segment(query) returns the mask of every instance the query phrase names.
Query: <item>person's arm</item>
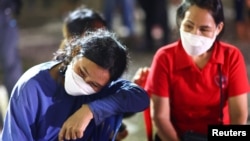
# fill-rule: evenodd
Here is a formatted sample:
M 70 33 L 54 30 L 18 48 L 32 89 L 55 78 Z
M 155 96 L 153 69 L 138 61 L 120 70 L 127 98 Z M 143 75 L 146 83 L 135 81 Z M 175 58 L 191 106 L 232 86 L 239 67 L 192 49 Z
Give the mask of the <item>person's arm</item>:
M 230 120 L 230 124 L 247 124 L 248 112 L 248 102 L 247 93 L 242 94 L 237 96 L 231 97 L 229 99 L 229 110 Z
M 74 139 L 81 138 L 82 138 L 84 134 L 84 132 L 90 122 L 93 117 L 93 113 L 92 112 L 87 104 L 83 104 L 81 108 L 79 109 L 65 121 L 58 135 L 58 140 L 60 141 L 64 141 L 64 139 L 70 140 L 71 139 L 76 140 Z
M 142 89 L 142 88 L 135 84 L 129 81 L 123 80 L 119 80 L 108 89 L 114 89 L 111 91 L 115 93 L 113 93 L 108 96 L 101 99 L 99 99 L 87 104 L 83 104 L 83 106 L 68 119 L 65 121 L 63 126 L 60 131 L 59 136 L 59 140 L 63 140 L 66 136 L 68 140 L 69 139 L 80 138 L 83 136 L 83 132 L 92 118 L 94 118 L 96 125 L 98 125 L 108 117 L 119 114 L 128 113 L 134 112 L 134 113 L 143 111 L 145 109 L 149 106 L 149 97 L 145 90 Z M 82 118 L 78 118 L 82 116 Z
M 180 140 L 171 122 L 170 117 L 170 111 L 169 98 L 167 97 L 160 97 L 153 94 L 152 97 L 153 103 L 154 101 L 153 108 L 154 112 L 153 117 L 155 124 L 158 130 L 157 131 L 158 135 L 161 139 L 163 141 L 180 141 Z
M 34 140 L 34 134 L 33 136 L 34 131 L 32 131 L 31 126 L 35 121 L 35 115 L 37 111 L 37 105 L 32 105 L 32 103 L 37 103 L 37 97 L 35 93 L 35 83 L 31 82 L 25 86 L 21 86 L 17 88 L 14 89 L 13 94 L 9 102 L 9 105 L 6 114 L 4 125 L 0 139 L 0 140 L 5 141 L 14 141 L 18 140 L 29 141 Z
M 236 50 L 227 56 L 231 55 L 230 56 L 230 61 L 228 61 L 230 66 L 229 72 L 228 85 L 228 96 L 229 94 L 228 103 L 229 109 L 230 123 L 233 124 L 245 124 L 247 123 L 248 109 L 247 93 L 249 92 L 249 84 L 248 80 L 247 69 L 245 63 L 244 58 L 240 51 L 239 51 L 237 47 Z
M 123 80 L 118 80 L 112 87 L 116 88 L 116 89 L 115 93 L 110 95 L 107 97 L 92 102 L 88 104 L 90 109 L 93 113 L 96 124 L 98 124 L 102 122 L 105 118 L 113 115 L 131 112 L 140 112 L 147 108 L 149 105 L 149 97 L 145 90 L 140 87 L 137 85 L 129 81 Z

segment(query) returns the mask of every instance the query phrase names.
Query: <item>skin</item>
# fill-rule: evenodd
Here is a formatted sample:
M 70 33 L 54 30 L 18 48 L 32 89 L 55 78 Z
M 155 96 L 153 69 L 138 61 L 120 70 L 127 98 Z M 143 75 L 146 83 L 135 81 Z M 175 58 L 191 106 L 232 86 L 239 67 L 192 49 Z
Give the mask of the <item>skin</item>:
M 110 75 L 108 70 L 103 68 L 99 66 L 95 63 L 85 57 L 83 57 L 74 62 L 73 67 L 74 71 L 80 76 L 82 77 L 84 81 L 90 85 L 96 92 L 100 91 L 109 81 L 110 79 Z M 84 134 L 83 134 L 86 128 L 90 121 L 93 117 L 93 114 L 87 104 L 83 104 L 81 108 L 79 109 L 65 121 L 59 133 L 58 138 L 59 141 L 63 141 L 65 139 L 69 140 L 72 139 L 82 138 Z M 60 77 L 58 72 L 60 65 L 60 64 L 50 70 L 50 73 L 52 77 L 56 80 Z M 61 83 L 62 85 L 64 84 L 63 79 Z
M 100 91 L 109 81 L 110 79 L 110 75 L 108 70 L 103 68 L 99 66 L 95 63 L 85 57 L 84 57 L 76 61 L 73 66 L 75 72 L 84 79 L 84 81 L 90 85 L 96 92 Z
M 149 68 L 147 67 L 142 67 L 144 68 L 139 68 L 132 79 L 132 83 L 133 82 L 142 87 L 144 87 L 146 82 L 147 77 L 149 72 Z
M 218 35 L 221 31 L 225 23 L 220 23 L 216 25 L 213 18 L 210 13 L 206 9 L 202 9 L 194 5 L 190 7 L 190 8 L 185 14 L 185 16 L 181 23 L 180 29 L 190 33 L 211 38 Z M 157 132 L 160 137 L 163 141 L 181 141 L 177 134 L 170 120 L 170 105 L 168 97 L 159 97 L 152 93 L 151 99 L 152 97 L 153 103 L 158 103 L 153 105 L 154 117 L 153 117 L 158 130 Z M 246 124 L 248 115 L 247 98 L 247 92 L 242 94 L 234 97 L 230 97 L 228 101 L 229 105 L 230 124 Z M 194 56 L 196 57 L 190 56 L 190 57 L 199 69 L 204 68 L 211 56 L 211 50 L 209 50 L 203 54 L 199 56 Z M 146 81 L 145 77 L 145 72 L 141 67 L 139 73 L 135 76 L 137 84 L 144 84 L 146 83 L 141 81 Z

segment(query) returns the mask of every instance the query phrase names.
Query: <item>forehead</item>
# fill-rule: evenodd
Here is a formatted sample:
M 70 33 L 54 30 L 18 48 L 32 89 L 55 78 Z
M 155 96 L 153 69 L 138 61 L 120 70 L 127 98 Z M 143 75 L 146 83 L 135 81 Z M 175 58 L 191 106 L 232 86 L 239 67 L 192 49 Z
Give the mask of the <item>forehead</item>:
M 185 13 L 185 15 L 183 20 L 184 22 L 188 21 L 194 23 L 194 24 L 203 25 L 215 25 L 214 19 L 213 18 L 211 14 L 207 9 L 203 9 L 195 5 L 191 6 Z

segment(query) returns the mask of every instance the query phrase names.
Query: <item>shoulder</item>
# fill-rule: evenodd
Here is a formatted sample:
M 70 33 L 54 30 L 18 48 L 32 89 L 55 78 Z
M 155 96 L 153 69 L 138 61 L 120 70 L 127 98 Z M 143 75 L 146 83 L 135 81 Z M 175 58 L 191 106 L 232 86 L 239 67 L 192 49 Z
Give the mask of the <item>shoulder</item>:
M 157 50 L 157 53 L 161 52 L 165 52 L 166 53 L 170 52 L 174 50 L 178 47 L 180 42 L 178 41 L 171 43 L 164 46 L 163 46 Z
M 240 49 L 236 46 L 232 44 L 227 43 L 227 42 L 226 42 L 221 41 L 217 42 L 218 47 L 223 51 L 231 54 L 237 53 L 235 54 L 241 54 L 241 53 Z
M 54 65 L 56 65 L 52 62 L 46 62 L 34 66 L 27 70 L 20 78 L 17 82 L 13 90 L 15 93 L 20 91 L 32 91 L 40 86 L 41 83 L 49 83 L 51 79 L 50 80 L 48 70 Z M 46 82 L 42 81 L 45 80 L 46 80 Z
M 230 62 L 234 60 L 234 61 L 238 62 L 236 61 L 244 60 L 244 58 L 243 54 L 240 49 L 239 47 L 235 46 L 235 45 L 220 41 L 219 43 L 218 41 L 218 49 L 220 50 L 219 53 L 220 54 L 224 56 L 226 60 L 230 61 Z
M 139 86 L 132 82 L 123 78 L 120 78 L 116 80 L 111 82 L 106 88 L 106 90 L 112 90 L 110 91 L 115 90 L 113 91 L 122 90 L 127 90 L 125 91 L 129 90 L 128 91 L 132 89 L 136 89 L 140 88 Z
M 53 62 L 43 62 L 45 63 L 38 64 L 32 67 L 25 71 L 25 72 L 21 77 L 19 80 L 26 81 L 36 76 L 41 72 L 47 70 L 48 70 L 56 64 Z
M 120 78 L 116 80 L 111 82 L 109 86 L 110 87 L 116 87 L 127 86 L 132 84 L 133 83 L 125 79 L 121 78 Z
M 164 46 L 163 46 L 157 50 L 154 56 L 155 58 L 159 58 L 160 56 L 160 58 L 164 56 L 165 57 L 171 57 L 171 59 L 174 55 L 176 51 L 177 52 L 180 48 L 181 47 L 180 45 L 180 41 L 176 41 L 176 42 L 171 43 Z
M 240 64 L 244 65 L 245 64 L 245 60 L 243 55 L 240 49 L 234 45 L 224 42 L 220 41 L 218 42 L 217 42 L 215 46 L 216 46 L 215 57 L 215 58 L 219 58 L 225 63 L 223 64 L 228 64 L 229 67 L 232 67 L 232 65 Z
M 172 43 L 164 46 L 158 49 L 153 58 L 153 64 L 157 65 L 161 64 L 163 66 L 168 66 L 168 65 L 172 66 L 176 60 L 176 59 L 180 58 L 181 55 L 181 58 L 185 58 L 185 56 L 187 56 L 182 47 L 181 42 L 180 40 L 177 41 Z

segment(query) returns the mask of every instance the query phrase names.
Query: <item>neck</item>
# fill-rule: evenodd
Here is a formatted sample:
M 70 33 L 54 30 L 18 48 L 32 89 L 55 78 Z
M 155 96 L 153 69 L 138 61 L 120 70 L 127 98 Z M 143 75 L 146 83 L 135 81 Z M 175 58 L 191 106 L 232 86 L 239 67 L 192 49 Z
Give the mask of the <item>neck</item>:
M 204 67 L 207 63 L 209 60 L 211 56 L 211 51 L 209 51 L 205 53 L 198 56 L 192 56 L 191 59 L 193 60 L 197 67 L 201 68 L 200 69 L 204 68 Z
M 49 72 L 50 72 L 51 77 L 60 84 L 63 84 L 64 82 L 64 78 L 62 74 L 60 72 L 60 68 L 62 64 L 63 63 L 60 63 L 51 68 Z

